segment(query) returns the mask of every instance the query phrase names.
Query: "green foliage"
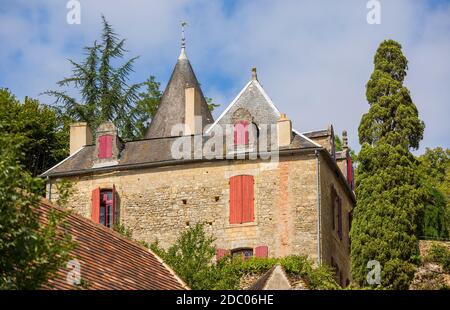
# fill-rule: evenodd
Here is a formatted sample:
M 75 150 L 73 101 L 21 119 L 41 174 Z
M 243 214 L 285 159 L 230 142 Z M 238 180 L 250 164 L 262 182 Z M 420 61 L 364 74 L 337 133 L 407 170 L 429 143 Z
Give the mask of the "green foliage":
M 48 91 L 44 93 L 56 97 L 56 103 L 61 103 L 60 107 L 65 114 L 76 120 L 88 122 L 93 129 L 97 128 L 99 124 L 108 121 L 114 122 L 123 138 L 130 139 L 134 137 L 138 131 L 135 127 L 136 118 L 131 112 L 138 97 L 137 92 L 142 84 L 128 84 L 129 76 L 133 69 L 133 64 L 137 57 L 132 58 L 117 67 L 113 65 L 124 57 L 126 51 L 124 47 L 125 40 L 119 38 L 103 15 L 102 18 L 103 28 L 99 44 L 96 40 L 93 45 L 85 48 L 86 54 L 85 60 L 81 63 L 70 60 L 73 67 L 71 76 L 58 82 L 59 87 L 67 87 L 71 85 L 79 91 L 80 101 L 68 94 L 66 90 L 58 91 Z
M 208 282 L 210 279 L 210 270 L 209 268 L 211 260 L 215 253 L 215 249 L 213 245 L 214 240 L 211 236 L 207 236 L 204 232 L 204 224 L 198 224 L 195 226 L 187 230 L 180 235 L 177 240 L 176 243 L 166 250 L 159 247 L 157 243 L 153 243 L 150 248 L 158 255 L 169 265 L 173 268 L 178 275 L 193 289 L 203 289 L 208 286 Z
M 450 250 L 446 247 L 442 245 L 437 244 L 433 244 L 430 249 L 426 258 L 427 261 L 435 262 L 440 264 L 443 268 L 446 273 L 450 273 Z
M 160 83 L 156 81 L 154 76 L 150 76 L 143 84 L 147 88 L 145 92 L 139 93 L 139 99 L 136 104 L 136 106 L 132 109 L 131 114 L 136 121 L 135 127 L 137 131 L 135 138 L 144 138 L 149 125 L 150 121 L 155 115 L 159 105 L 161 99 L 162 93 L 159 88 L 160 88 Z
M 212 261 L 216 249 L 213 245 L 214 239 L 206 235 L 202 224 L 197 224 L 196 226 L 187 230 L 177 239 L 176 243 L 166 250 L 162 249 L 156 241 L 149 247 L 176 271 L 175 272 L 193 289 L 206 290 L 217 290 L 240 289 L 240 279 L 247 274 L 262 274 L 271 269 L 275 264 L 280 264 L 285 270 L 289 274 L 300 276 L 305 280 L 311 289 L 340 289 L 339 285 L 335 282 L 332 271 L 329 267 L 321 266 L 317 268 L 313 268 L 311 263 L 306 257 L 300 256 L 291 256 L 278 259 L 276 258 L 254 258 L 243 261 L 241 258 L 234 258 L 228 255 L 224 257 L 214 264 Z
M 426 148 L 425 153 L 418 158 L 420 163 L 419 170 L 422 179 L 425 201 L 425 206 L 421 215 L 420 230 L 419 234 L 422 238 L 429 239 L 445 239 L 450 238 L 450 150 L 438 147 L 434 149 Z
M 41 225 L 35 208 L 40 200 L 40 193 L 43 181 L 30 175 L 20 164 L 23 146 L 27 139 L 21 135 L 4 134 L 0 136 L 0 265 L 0 289 L 37 289 L 46 284 L 49 278 L 56 274 L 57 270 L 65 264 L 74 245 L 69 235 L 62 232 L 56 228 L 64 224 L 64 213 L 53 211 L 49 212 L 47 225 Z
M 423 181 L 424 199 L 424 206 L 419 216 L 418 233 L 419 237 L 423 239 L 447 239 L 449 236 L 449 215 L 448 202 L 442 192 L 428 182 Z
M 339 136 L 340 135 L 335 135 L 335 147 L 336 151 L 342 151 L 343 149 L 343 145 L 342 141 Z
M 74 186 L 72 181 L 67 179 L 61 179 L 60 181 L 55 184 L 58 193 L 58 197 L 55 203 L 59 206 L 65 206 L 68 202 L 70 198 L 73 194 L 75 190 Z
M 132 230 L 128 228 L 124 225 L 120 223 L 118 223 L 113 226 L 113 230 L 117 232 L 128 239 L 132 239 L 132 234 L 133 234 Z M 144 246 L 148 247 L 146 244 Z
M 403 86 L 403 81 L 406 75 L 407 65 L 407 60 L 402 52 L 400 44 L 392 40 L 388 40 L 381 43 L 376 53 L 374 60 L 375 68 L 369 81 L 366 86 L 366 96 L 370 107 L 369 112 L 363 115 L 359 128 L 359 138 L 361 144 L 366 143 L 373 145 L 380 143 L 386 143 L 394 146 L 401 145 L 404 147 L 418 149 L 420 140 L 423 138 L 424 124 L 418 117 L 418 111 L 412 100 L 408 89 Z
M 54 109 L 39 103 L 38 101 L 28 98 L 22 103 L 17 100 L 7 89 L 0 89 L 0 124 L 2 134 L 7 134 L 19 136 L 21 140 L 19 153 L 23 153 L 20 163 L 34 176 L 36 176 L 58 163 L 68 155 L 68 130 L 65 126 L 65 121 Z
M 416 227 L 423 204 L 423 192 L 420 175 L 418 171 L 418 162 L 408 149 L 418 147 L 423 135 L 424 126 L 412 101 L 408 91 L 402 84 L 406 75 L 407 61 L 401 50 L 401 45 L 394 41 L 383 41 L 375 54 L 375 69 L 367 85 L 367 97 L 370 107 L 369 112 L 363 115 L 359 129 L 359 136 L 362 147 L 358 157 L 356 188 L 357 205 L 353 212 L 353 220 L 351 232 L 352 277 L 358 285 L 364 286 L 368 270 L 366 267 L 369 260 L 378 260 L 381 265 L 381 287 L 391 289 L 407 289 L 415 271 L 414 264 L 418 255 L 417 231 Z

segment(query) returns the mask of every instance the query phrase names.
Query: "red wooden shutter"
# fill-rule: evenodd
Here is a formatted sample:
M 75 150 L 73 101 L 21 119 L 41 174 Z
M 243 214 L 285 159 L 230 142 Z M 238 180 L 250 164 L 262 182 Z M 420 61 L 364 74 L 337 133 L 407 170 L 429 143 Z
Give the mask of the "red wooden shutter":
M 241 122 L 237 122 L 234 126 L 234 144 L 237 145 L 247 145 L 249 142 L 249 137 L 248 122 L 244 121 L 239 121 Z
M 115 185 L 113 185 L 112 194 L 112 223 L 113 227 L 115 226 L 116 222 L 116 190 Z
M 107 158 L 111 158 L 112 156 L 112 142 L 113 136 L 111 135 L 102 135 L 104 136 L 100 136 L 98 140 L 99 146 L 99 150 L 98 157 L 101 159 Z
M 99 223 L 100 215 L 100 188 L 97 188 L 92 191 L 92 201 L 91 218 L 95 223 Z
M 268 256 L 268 247 L 263 245 L 264 246 L 259 246 L 255 248 L 255 257 L 262 258 L 267 258 Z
M 347 178 L 348 184 L 349 184 L 351 189 L 353 189 L 353 173 L 352 160 L 350 156 L 348 156 L 347 159 Z
M 245 175 L 243 176 L 242 177 L 242 223 L 251 222 L 255 221 L 254 220 L 254 177 L 251 175 Z
M 228 254 L 228 251 L 224 249 L 216 249 L 216 261 L 219 261 L 220 259 Z
M 234 176 L 230 178 L 230 215 L 229 220 L 230 224 L 237 224 L 242 223 L 242 176 Z

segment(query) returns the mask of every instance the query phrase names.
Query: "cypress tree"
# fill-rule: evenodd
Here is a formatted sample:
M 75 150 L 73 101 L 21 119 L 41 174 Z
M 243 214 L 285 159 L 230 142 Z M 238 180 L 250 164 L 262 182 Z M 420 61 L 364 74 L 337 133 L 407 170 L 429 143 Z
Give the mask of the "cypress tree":
M 381 267 L 381 287 L 395 289 L 407 289 L 414 274 L 414 264 L 418 255 L 418 245 L 416 236 L 417 216 L 422 206 L 422 193 L 417 161 L 409 150 L 419 148 L 419 143 L 423 136 L 424 124 L 419 118 L 417 109 L 411 98 L 409 91 L 403 84 L 407 69 L 407 58 L 403 55 L 400 43 L 390 40 L 381 43 L 374 58 L 374 70 L 366 86 L 366 96 L 370 107 L 368 113 L 363 115 L 359 128 L 359 138 L 362 148 L 358 156 L 359 164 L 357 170 L 356 189 L 357 203 L 354 213 L 351 235 L 352 270 L 354 281 L 362 286 L 367 285 L 366 278 L 368 272 L 367 263 L 372 260 L 377 260 Z

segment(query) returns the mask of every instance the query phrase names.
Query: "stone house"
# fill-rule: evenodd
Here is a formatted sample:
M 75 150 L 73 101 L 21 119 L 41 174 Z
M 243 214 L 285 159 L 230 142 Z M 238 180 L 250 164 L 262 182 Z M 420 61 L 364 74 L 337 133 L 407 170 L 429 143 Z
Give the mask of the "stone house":
M 112 123 L 102 124 L 93 134 L 86 123 L 72 124 L 70 131 L 70 156 L 41 175 L 47 179 L 47 198 L 54 202 L 58 195 L 58 183 L 62 178 L 72 180 L 76 191 L 67 205 L 79 214 L 109 227 L 119 222 L 133 231 L 133 238 L 151 243 L 157 239 L 163 247 L 171 246 L 182 231 L 199 222 L 205 223 L 206 230 L 216 238 L 217 257 L 230 253 L 237 256 L 279 257 L 293 254 L 307 255 L 316 262 L 334 265 L 338 282 L 344 285 L 350 281 L 349 234 L 352 210 L 355 204 L 353 189 L 353 172 L 345 135 L 343 151 L 337 152 L 335 148 L 333 126 L 323 130 L 301 133 L 293 128 L 290 119 L 278 110 L 261 85 L 254 68 L 250 80 L 220 116 L 214 120 L 183 47 L 161 100 L 158 110 L 149 127 L 145 139 L 134 141 L 122 141 Z

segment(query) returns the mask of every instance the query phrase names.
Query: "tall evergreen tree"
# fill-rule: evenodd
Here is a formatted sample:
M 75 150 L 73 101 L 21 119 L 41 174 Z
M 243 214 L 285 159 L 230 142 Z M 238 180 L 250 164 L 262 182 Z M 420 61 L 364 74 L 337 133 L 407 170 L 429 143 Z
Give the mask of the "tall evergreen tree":
M 410 149 L 417 149 L 423 136 L 424 124 L 419 118 L 417 109 L 411 99 L 409 91 L 403 84 L 407 69 L 407 58 L 403 55 L 400 43 L 390 40 L 381 43 L 374 58 L 375 67 L 370 79 L 366 86 L 366 95 L 370 107 L 368 113 L 363 115 L 359 128 L 359 139 L 362 147 L 358 156 L 359 164 L 357 170 L 356 189 L 357 203 L 354 213 L 351 235 L 352 271 L 354 279 L 359 285 L 366 285 L 367 263 L 372 260 L 377 260 L 381 265 L 381 285 L 386 288 L 407 289 L 414 274 L 414 263 L 418 253 L 418 247 L 416 235 L 417 215 L 422 206 L 423 198 L 418 170 L 418 163 L 414 156 L 410 153 Z
M 70 60 L 73 67 L 73 75 L 58 82 L 59 87 L 66 87 L 73 85 L 79 92 L 79 99 L 71 96 L 65 91 L 48 91 L 44 93 L 55 97 L 57 103 L 61 103 L 62 111 L 76 120 L 88 122 L 94 129 L 101 123 L 107 121 L 113 121 L 124 139 L 132 139 L 137 132 L 134 115 L 130 113 L 138 99 L 138 90 L 142 84 L 129 84 L 129 75 L 133 70 L 133 64 L 137 57 L 131 58 L 117 68 L 114 64 L 123 58 L 126 51 L 124 47 L 125 40 L 119 38 L 103 15 L 102 17 L 103 28 L 100 43 L 94 42 L 93 46 L 85 47 L 86 59 L 81 63 Z

